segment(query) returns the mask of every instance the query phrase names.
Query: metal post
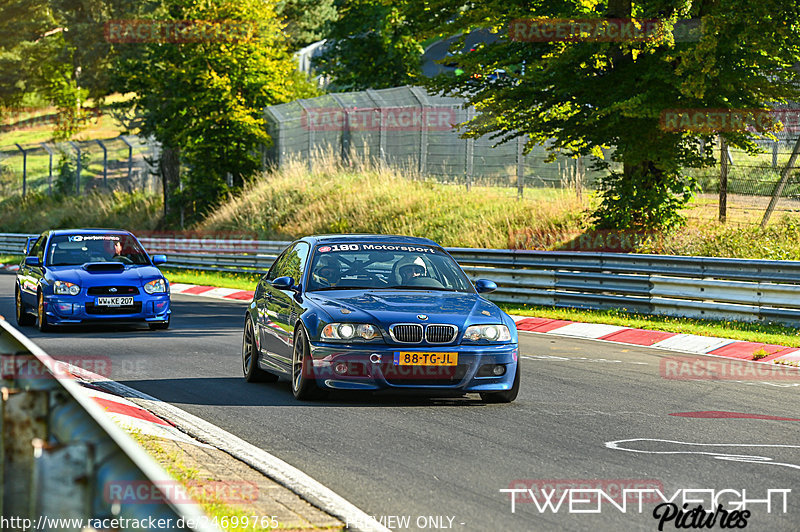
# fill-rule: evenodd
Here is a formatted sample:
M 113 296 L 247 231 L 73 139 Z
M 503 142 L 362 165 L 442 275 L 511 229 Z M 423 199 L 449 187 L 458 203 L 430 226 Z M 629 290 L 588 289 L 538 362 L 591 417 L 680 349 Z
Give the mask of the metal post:
M 130 185 L 132 177 L 132 173 L 133 161 L 132 162 L 133 154 L 133 145 L 123 136 L 118 137 L 128 146 L 128 181 Z
M 773 169 L 777 169 L 778 159 L 778 146 L 779 144 L 777 140 L 772 142 L 772 165 Z
M 728 168 L 728 160 L 729 154 L 727 144 L 724 138 L 720 136 L 720 162 L 721 166 L 720 177 L 719 200 L 719 220 L 722 224 L 726 222 L 727 206 Z
M 350 166 L 350 153 L 351 137 L 350 126 L 349 111 L 345 104 L 337 94 L 331 94 L 332 97 L 342 109 L 343 115 L 343 123 L 341 133 L 341 160 L 343 166 Z
M 517 145 L 516 160 L 516 171 L 517 185 L 518 199 L 523 198 L 524 186 L 524 156 L 523 152 L 524 146 L 524 141 L 522 136 L 518 136 L 516 140 Z
M 465 163 L 466 185 L 468 191 L 470 188 L 473 175 L 474 163 L 474 138 L 470 137 L 466 139 L 466 159 Z M 474 107 L 470 105 L 467 109 L 467 122 L 471 121 L 475 115 L 475 111 Z
M 22 195 L 23 199 L 26 195 L 27 177 L 27 153 L 25 149 L 23 149 L 21 145 L 15 142 L 15 146 L 22 152 L 23 156 L 23 170 L 22 191 Z
M 102 148 L 103 152 L 103 185 L 106 190 L 108 188 L 107 177 L 107 149 L 103 143 L 99 138 L 94 141 Z
M 799 135 L 792 153 L 787 163 L 782 172 L 780 181 L 777 184 L 775 188 L 770 202 L 762 220 L 761 225 L 762 228 L 766 227 L 769 219 L 788 180 L 790 173 L 794 166 L 800 152 L 800 137 Z
M 52 187 L 53 165 L 53 151 L 48 147 L 46 143 L 40 143 L 41 146 L 47 151 L 49 155 L 48 176 L 48 194 L 52 196 Z
M 376 104 L 379 115 L 379 137 L 378 141 L 379 147 L 379 155 L 381 163 L 386 163 L 386 124 L 384 118 L 384 107 L 381 96 L 371 89 L 366 89 L 365 94 Z
M 310 118 L 308 108 L 302 99 L 296 101 L 302 108 L 304 112 L 304 123 L 306 124 L 307 138 L 307 159 L 309 172 L 313 172 L 313 164 L 312 160 L 315 137 L 314 133 L 315 127 L 313 127 Z
M 2 395 L 3 465 L 3 517 L 10 518 L 28 510 L 31 504 L 31 482 L 34 464 L 34 450 L 32 444 L 33 438 L 46 439 L 48 430 L 47 424 L 49 391 L 43 390 L 22 390 L 3 387 L 0 391 Z M 13 526 L 4 530 L 18 530 Z
M 31 500 L 32 518 L 57 516 L 64 519 L 80 519 L 91 514 L 91 498 L 93 487 L 86 480 L 91 477 L 94 469 L 94 447 L 86 442 L 67 443 L 54 445 L 37 438 L 32 441 L 34 461 L 33 465 L 31 489 Z M 62 530 L 81 530 L 77 528 L 62 528 Z
M 69 140 L 69 143 L 77 153 L 76 183 L 76 195 L 80 195 L 80 183 L 82 167 L 81 148 L 74 142 Z
M 410 91 L 420 105 L 420 132 L 419 155 L 419 164 L 418 168 L 421 176 L 424 176 L 427 171 L 428 132 L 430 114 L 432 110 L 431 106 L 426 106 L 427 98 L 424 92 L 419 87 L 410 87 Z

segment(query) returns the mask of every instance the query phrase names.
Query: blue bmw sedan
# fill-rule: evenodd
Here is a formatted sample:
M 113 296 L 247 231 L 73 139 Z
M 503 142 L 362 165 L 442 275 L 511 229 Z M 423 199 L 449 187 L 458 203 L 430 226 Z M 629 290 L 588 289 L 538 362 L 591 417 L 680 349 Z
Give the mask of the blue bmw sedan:
M 281 376 L 289 378 L 294 396 L 300 400 L 319 398 L 331 390 L 407 390 L 429 395 L 478 393 L 485 402 L 511 402 L 517 397 L 520 380 L 517 331 L 513 319 L 481 295 L 497 288 L 494 282 L 479 279 L 473 285 L 455 260 L 435 242 L 424 238 L 375 235 L 334 235 L 301 238 L 284 250 L 259 282 L 244 319 L 242 358 L 244 376 L 247 381 L 276 381 Z
M 41 331 L 47 331 L 54 326 L 98 322 L 132 322 L 147 323 L 151 329 L 168 329 L 170 322 L 170 301 L 169 284 L 156 265 L 166 262 L 165 255 L 149 256 L 135 237 L 127 231 L 95 229 L 47 231 L 29 241 L 16 278 L 15 293 L 17 323 L 21 326 L 36 324 Z

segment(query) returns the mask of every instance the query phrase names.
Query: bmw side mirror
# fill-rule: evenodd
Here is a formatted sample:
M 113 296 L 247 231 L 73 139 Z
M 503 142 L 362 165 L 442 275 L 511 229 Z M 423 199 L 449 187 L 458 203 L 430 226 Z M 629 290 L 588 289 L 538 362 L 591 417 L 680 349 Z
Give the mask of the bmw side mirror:
M 297 289 L 294 284 L 294 279 L 290 276 L 282 276 L 284 277 L 279 277 L 272 281 L 272 286 L 278 289 L 283 290 L 292 290 L 296 291 Z
M 41 263 L 38 257 L 39 256 L 27 256 L 29 257 L 25 257 L 25 264 L 28 266 L 32 266 L 36 267 L 41 266 Z
M 167 258 L 166 255 L 160 254 L 158 255 L 153 255 L 152 257 L 152 261 L 154 265 L 162 264 L 167 262 Z
M 477 279 L 474 284 L 477 292 L 480 293 L 491 293 L 497 289 L 497 284 L 491 280 L 483 279 Z

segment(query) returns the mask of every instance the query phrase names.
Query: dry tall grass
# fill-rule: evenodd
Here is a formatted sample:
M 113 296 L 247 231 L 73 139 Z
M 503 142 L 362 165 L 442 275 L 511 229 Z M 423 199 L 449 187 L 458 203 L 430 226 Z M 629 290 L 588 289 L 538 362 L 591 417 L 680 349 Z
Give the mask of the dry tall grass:
M 91 193 L 80 196 L 57 196 L 51 197 L 44 194 L 29 194 L 25 199 L 16 196 L 0 200 L 0 232 L 14 232 L 35 233 L 49 229 L 81 227 L 95 227 L 128 229 L 138 231 L 155 229 L 160 220 L 162 208 L 162 202 L 160 196 L 136 192 L 115 192 L 110 194 L 102 193 Z
M 494 248 L 518 247 L 549 248 L 579 232 L 586 204 L 578 200 L 574 191 L 549 189 L 527 189 L 523 199 L 516 200 L 516 189 L 473 186 L 468 192 L 463 185 L 450 185 L 424 180 L 412 170 L 397 170 L 356 160 L 352 166 L 344 167 L 331 155 L 317 154 L 312 163 L 293 161 L 280 170 L 263 176 L 212 214 L 197 228 L 201 231 L 252 231 L 262 238 L 289 239 L 308 234 L 341 233 L 371 233 L 425 236 L 443 245 Z

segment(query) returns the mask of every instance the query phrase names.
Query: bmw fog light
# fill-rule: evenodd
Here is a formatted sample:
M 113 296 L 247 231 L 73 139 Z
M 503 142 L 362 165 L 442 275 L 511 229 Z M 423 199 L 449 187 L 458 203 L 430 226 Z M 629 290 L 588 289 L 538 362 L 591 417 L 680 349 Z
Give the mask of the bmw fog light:
M 501 365 L 496 365 L 493 369 L 492 371 L 495 376 L 502 376 L 505 372 L 505 366 Z

